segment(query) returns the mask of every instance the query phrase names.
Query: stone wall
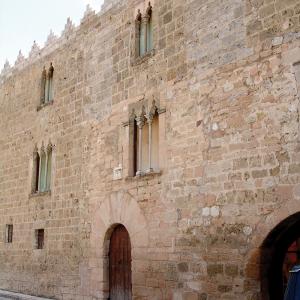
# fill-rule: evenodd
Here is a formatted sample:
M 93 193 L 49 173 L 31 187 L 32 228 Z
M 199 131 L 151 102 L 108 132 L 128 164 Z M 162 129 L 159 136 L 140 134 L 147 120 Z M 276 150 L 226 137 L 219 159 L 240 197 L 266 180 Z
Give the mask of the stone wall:
M 215 300 L 220 299 L 267 299 L 268 295 L 261 293 L 261 278 L 260 247 L 271 230 L 283 220 L 299 210 L 299 94 L 299 32 L 300 0 L 221 0 L 157 0 L 153 3 L 154 41 L 155 51 L 143 59 L 136 59 L 134 54 L 135 20 L 137 9 L 144 9 L 148 2 L 134 0 L 113 5 L 108 1 L 100 14 L 88 12 L 77 29 L 70 25 L 56 44 L 42 49 L 20 67 L 6 70 L 1 79 L 0 98 L 0 288 L 61 299 L 108 299 L 108 247 L 110 234 L 115 224 L 121 223 L 129 230 L 132 246 L 133 299 Z M 154 100 L 167 111 L 159 116 L 160 173 L 139 177 L 129 177 L 129 129 L 127 125 L 132 108 L 150 104 Z M 50 140 L 53 145 L 53 173 L 51 193 L 31 195 L 32 159 L 35 146 L 47 145 Z M 38 110 L 42 67 L 52 62 L 54 67 L 54 103 Z M 45 228 L 45 250 L 34 250 L 34 229 Z M 5 224 L 14 223 L 13 244 L 4 243 Z M 121 179 L 113 178 L 114 169 L 121 167 Z

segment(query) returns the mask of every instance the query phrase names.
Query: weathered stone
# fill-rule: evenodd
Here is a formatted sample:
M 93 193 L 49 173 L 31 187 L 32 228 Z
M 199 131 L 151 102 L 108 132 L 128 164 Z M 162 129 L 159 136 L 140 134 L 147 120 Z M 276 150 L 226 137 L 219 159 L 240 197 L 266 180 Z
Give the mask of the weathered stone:
M 210 277 L 213 277 L 219 274 L 223 274 L 223 265 L 219 264 L 209 264 L 207 267 L 207 272 Z
M 255 178 L 262 178 L 267 176 L 268 175 L 268 171 L 266 170 L 254 170 L 256 171 L 252 171 L 252 177 Z
M 238 274 L 238 266 L 236 265 L 225 265 L 225 274 L 231 277 L 236 277 Z
M 88 8 L 78 28 L 68 20 L 61 38 L 50 37 L 42 50 L 35 44 L 29 58 L 19 56 L 15 65 L 6 63 L 0 77 L 0 288 L 67 300 L 103 300 L 109 297 L 109 252 L 111 234 L 117 224 L 123 224 L 129 233 L 131 245 L 132 298 L 146 300 L 221 299 L 242 300 L 270 298 L 264 294 L 264 282 L 269 276 L 262 276 L 265 267 L 261 253 L 266 237 L 280 238 L 286 234 L 275 237 L 277 230 L 286 226 L 290 214 L 295 222 L 299 211 L 300 137 L 298 112 L 300 79 L 299 22 L 299 0 L 255 0 L 247 1 L 185 0 L 152 1 L 153 49 L 140 57 L 138 51 L 138 15 L 140 10 L 143 24 L 147 21 L 146 10 L 150 10 L 149 1 L 105 0 L 102 13 L 95 14 Z M 32 194 L 36 148 L 45 150 L 50 142 L 53 146 L 51 192 Z M 53 102 L 41 106 L 41 87 L 43 83 L 43 67 L 48 68 L 53 62 Z M 136 176 L 139 133 L 135 121 L 142 127 L 142 163 L 144 170 Z M 44 249 L 35 249 L 35 231 L 44 228 Z M 151 157 L 155 169 L 149 168 L 149 124 L 156 145 Z M 6 243 L 6 225 L 13 225 L 13 243 Z M 152 118 L 159 118 L 154 126 Z

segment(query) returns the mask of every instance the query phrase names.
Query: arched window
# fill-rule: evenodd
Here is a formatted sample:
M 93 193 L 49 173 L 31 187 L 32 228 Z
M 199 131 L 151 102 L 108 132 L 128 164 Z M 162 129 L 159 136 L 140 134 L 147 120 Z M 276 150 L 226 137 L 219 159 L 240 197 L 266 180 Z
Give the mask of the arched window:
M 46 190 L 48 191 L 50 190 L 51 182 L 52 163 L 52 146 L 50 143 L 47 148 L 47 165 L 46 170 L 47 168 L 46 179 Z
M 137 56 L 143 56 L 149 52 L 153 49 L 153 27 L 152 8 L 150 1 L 144 16 L 141 13 L 139 9 L 138 12 L 136 19 L 136 50 Z
M 136 48 L 137 56 L 142 56 L 144 55 L 146 50 L 145 43 L 145 29 L 142 23 L 142 15 L 139 9 L 138 12 L 136 19 L 136 39 L 137 43 Z
M 137 117 L 133 112 L 129 122 L 130 130 L 129 136 L 130 136 L 129 148 L 130 153 L 129 158 L 131 162 L 129 169 L 129 176 L 140 176 L 149 173 L 156 172 L 160 172 L 159 165 L 159 112 L 154 100 L 147 114 L 145 110 L 144 106 Z
M 50 66 L 48 73 L 48 102 L 53 101 L 53 77 L 54 69 L 51 61 Z
M 147 20 L 147 24 L 146 28 L 147 28 L 146 32 L 147 36 L 147 52 L 150 52 L 153 48 L 153 30 L 152 13 L 152 7 L 150 2 L 149 2 L 146 14 Z
M 46 189 L 46 154 L 43 147 L 42 147 L 40 155 L 40 166 L 39 183 L 39 190 L 40 192 L 44 192 Z
M 39 189 L 39 180 L 40 162 L 40 157 L 37 148 L 36 148 L 34 152 L 33 163 L 33 179 L 32 192 L 37 192 Z
M 149 157 L 150 163 L 149 169 L 150 168 L 154 171 L 159 171 L 159 117 L 156 107 L 154 112 L 151 126 L 152 133 L 151 144 L 151 157 Z
M 51 187 L 52 164 L 52 148 L 53 148 L 51 143 L 50 142 L 45 152 L 44 147 L 43 145 L 38 153 L 38 149 L 35 150 L 33 160 L 33 166 L 32 189 L 32 193 L 50 191 Z
M 42 72 L 41 83 L 41 104 L 44 104 L 46 99 L 45 97 L 46 95 L 45 96 L 46 87 L 47 77 L 47 73 L 45 67 L 45 65 Z
M 52 63 L 50 63 L 50 66 L 48 72 L 46 70 L 44 66 L 42 73 L 41 86 L 41 104 L 45 104 L 49 102 L 53 101 L 53 77 L 54 69 Z
M 138 169 L 138 161 L 137 163 L 138 155 L 138 141 L 137 139 L 138 129 L 136 120 L 134 118 L 133 123 L 133 174 L 135 175 Z

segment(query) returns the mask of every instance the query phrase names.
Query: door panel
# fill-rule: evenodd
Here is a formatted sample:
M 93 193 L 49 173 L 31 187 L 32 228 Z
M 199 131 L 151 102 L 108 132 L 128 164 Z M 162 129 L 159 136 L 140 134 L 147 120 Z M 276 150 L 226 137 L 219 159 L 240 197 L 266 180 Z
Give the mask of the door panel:
M 109 261 L 109 270 L 110 292 L 110 300 L 132 300 L 131 281 L 131 247 L 129 235 L 125 227 L 119 224 L 114 230 L 112 234 L 110 242 Z

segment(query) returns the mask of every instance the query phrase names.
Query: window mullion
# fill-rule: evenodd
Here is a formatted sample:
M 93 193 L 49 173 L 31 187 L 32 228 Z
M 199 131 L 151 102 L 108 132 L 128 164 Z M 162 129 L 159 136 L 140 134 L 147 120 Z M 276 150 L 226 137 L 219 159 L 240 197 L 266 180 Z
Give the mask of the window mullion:
M 48 190 L 47 189 L 47 177 L 48 161 L 48 151 L 46 151 L 46 157 L 45 166 L 45 170 L 44 175 L 45 173 L 44 178 L 44 191 Z
M 149 170 L 148 168 L 147 172 L 153 172 L 152 163 L 152 126 L 153 116 L 151 113 L 147 115 L 148 131 L 148 136 L 149 142 L 148 141 L 149 152 L 148 150 L 149 158 Z
M 137 177 L 138 176 L 142 175 L 142 131 L 144 124 L 144 116 L 142 115 L 136 119 L 137 123 L 139 137 L 138 150 L 138 169 L 136 173 Z
M 42 153 L 40 153 L 39 156 L 39 169 L 38 184 L 38 191 L 41 191 L 42 187 L 41 185 L 42 179 L 41 180 L 42 172 L 41 173 L 42 165 Z

